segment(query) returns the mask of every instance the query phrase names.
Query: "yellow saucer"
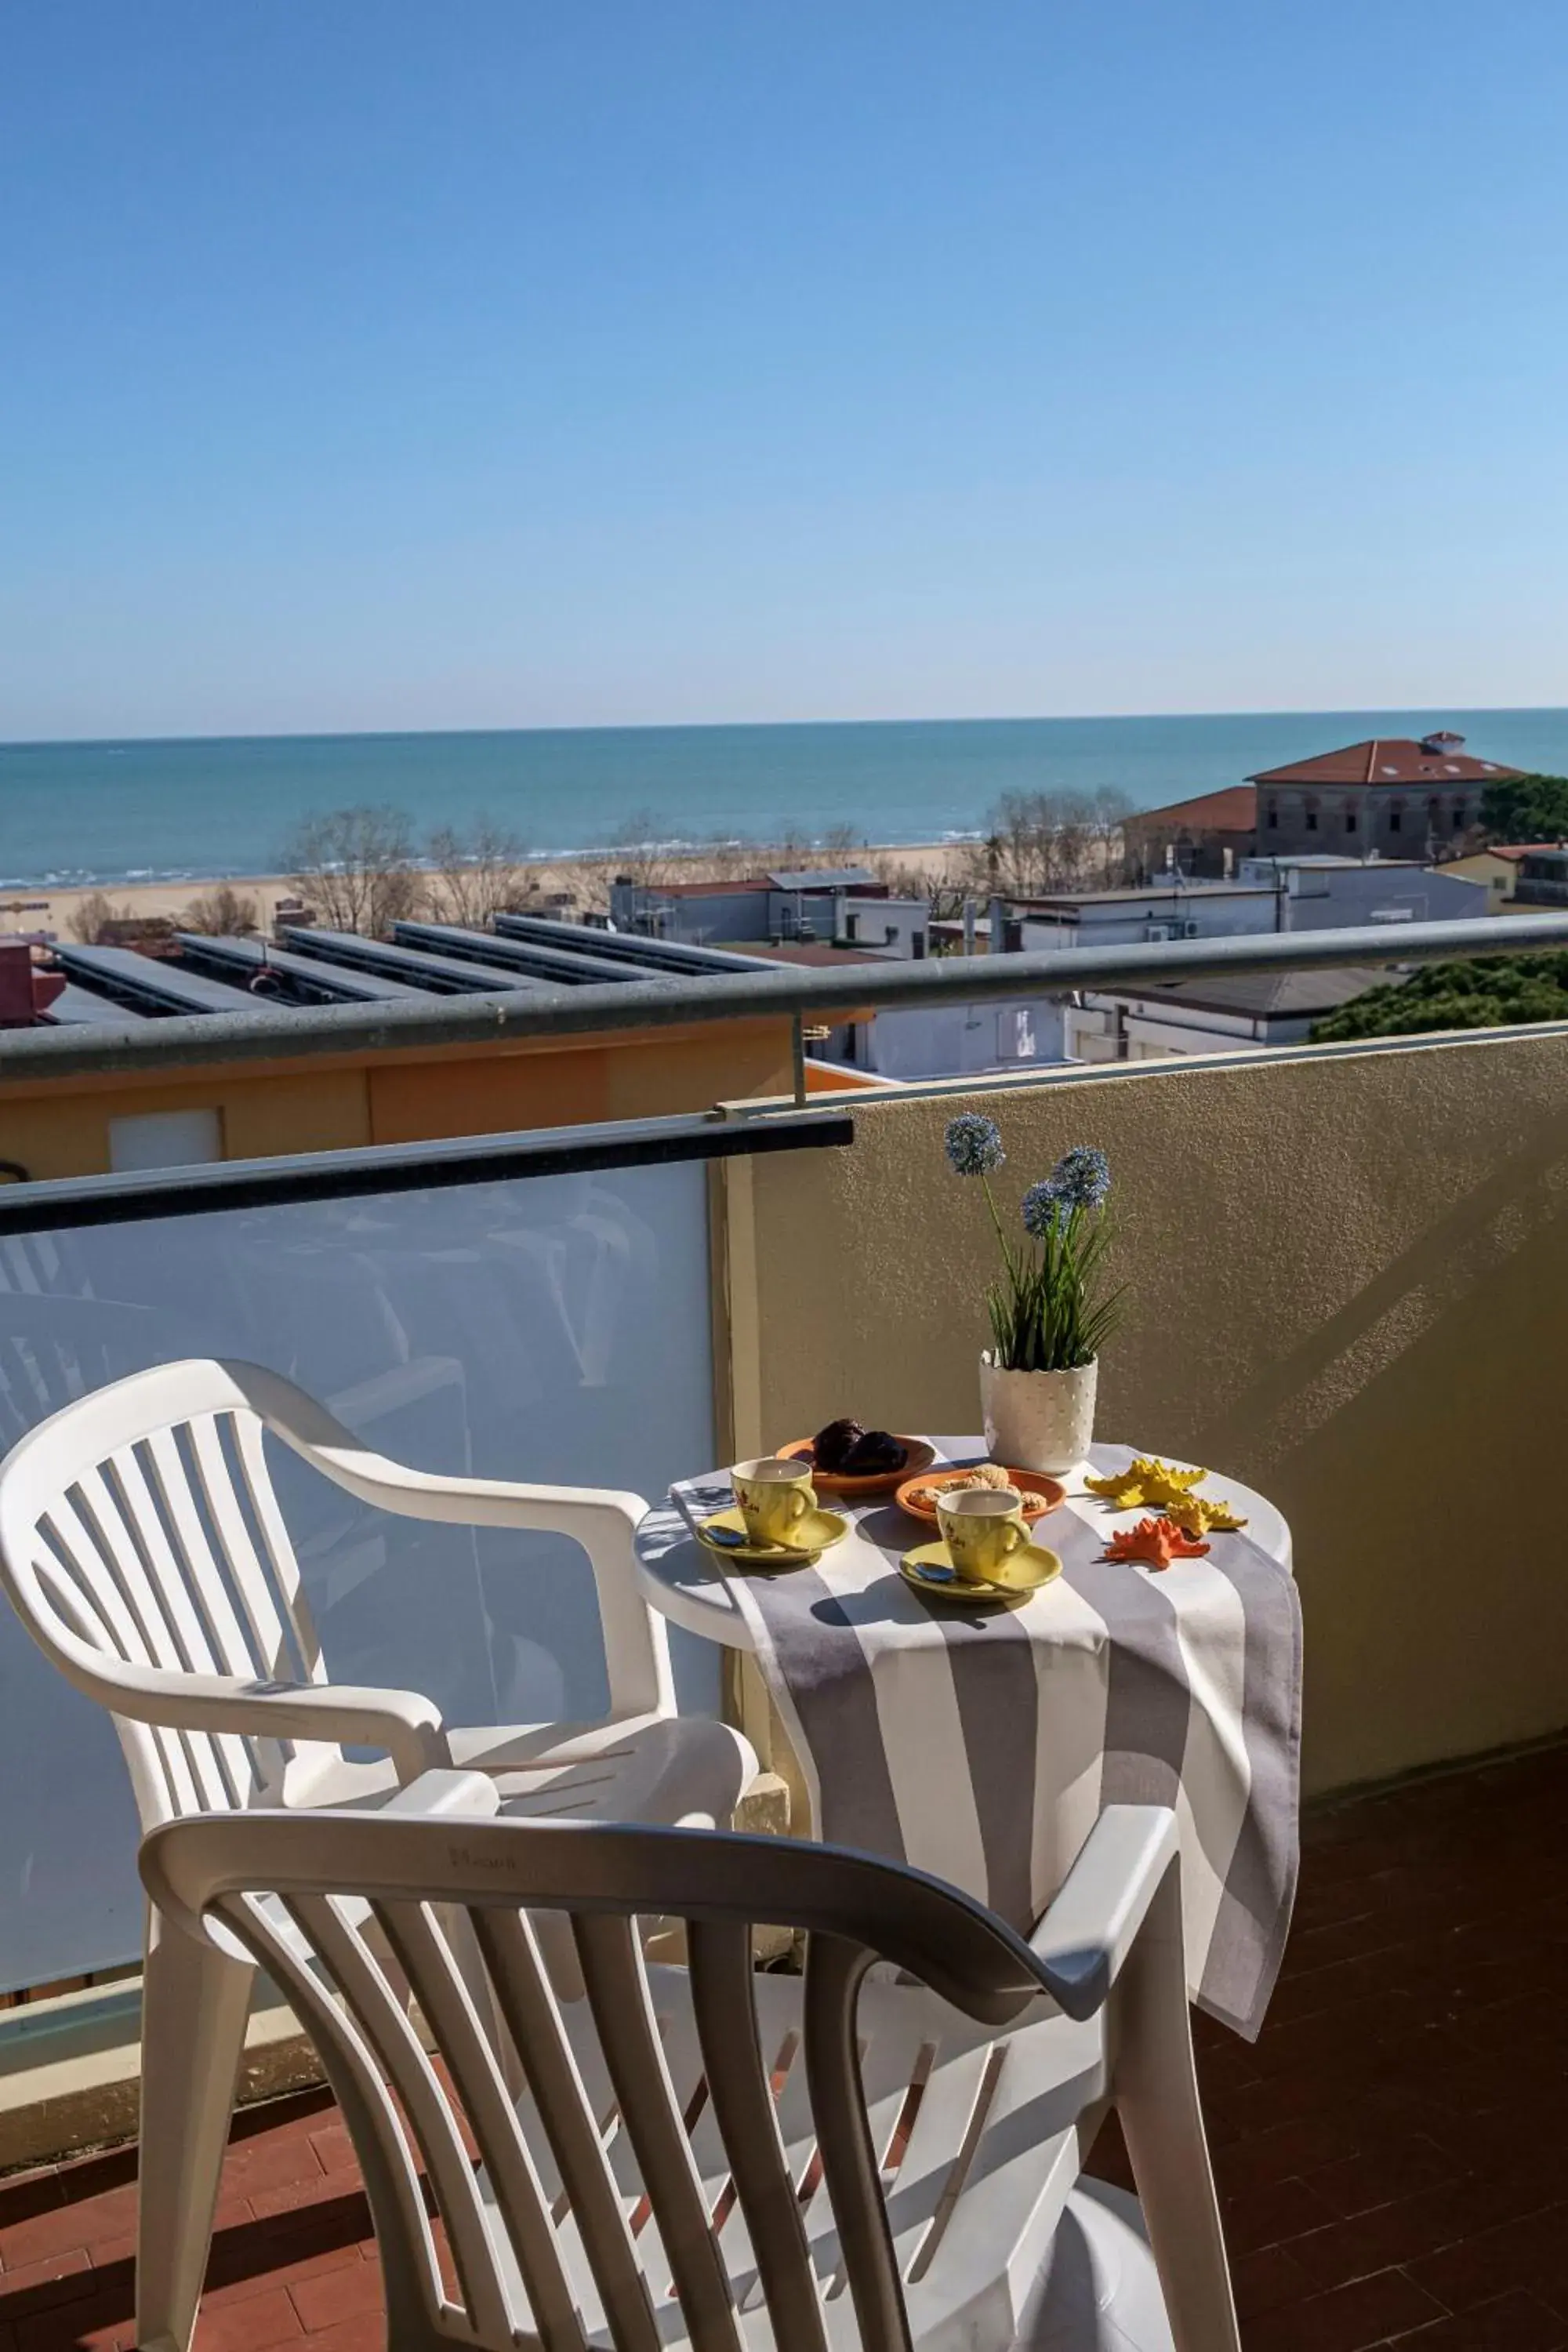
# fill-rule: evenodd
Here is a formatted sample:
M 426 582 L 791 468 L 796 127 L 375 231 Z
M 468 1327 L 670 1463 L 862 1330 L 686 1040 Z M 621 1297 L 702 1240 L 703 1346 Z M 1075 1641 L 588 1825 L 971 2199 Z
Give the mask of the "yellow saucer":
M 796 1524 L 797 1539 L 787 1543 L 757 1545 L 747 1538 L 744 1516 L 737 1507 L 707 1516 L 695 1529 L 699 1541 L 715 1556 L 735 1565 L 764 1567 L 776 1570 L 816 1562 L 825 1549 L 838 1542 L 847 1533 L 848 1522 L 845 1515 L 818 1508 L 807 1511 Z
M 1019 1546 L 1000 1566 L 994 1577 L 981 1583 L 959 1578 L 944 1541 L 918 1546 L 901 1558 L 899 1570 L 907 1581 L 925 1595 L 965 1606 L 991 1606 L 1022 1599 L 1061 1574 L 1061 1557 L 1047 1548 L 1030 1543 Z

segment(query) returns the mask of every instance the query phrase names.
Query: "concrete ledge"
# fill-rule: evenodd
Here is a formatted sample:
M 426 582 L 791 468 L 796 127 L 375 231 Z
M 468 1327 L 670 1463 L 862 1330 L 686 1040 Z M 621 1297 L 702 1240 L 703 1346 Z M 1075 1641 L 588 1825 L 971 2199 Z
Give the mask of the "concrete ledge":
M 26 2005 L 0 2022 L 0 2171 L 14 2170 L 134 2137 L 138 2127 L 141 2066 L 141 1981 L 139 1978 L 108 1990 L 91 1989 Z M 279 1995 L 263 1985 L 249 2022 L 238 2097 L 242 2105 L 317 2083 L 322 2078 L 314 2050 Z

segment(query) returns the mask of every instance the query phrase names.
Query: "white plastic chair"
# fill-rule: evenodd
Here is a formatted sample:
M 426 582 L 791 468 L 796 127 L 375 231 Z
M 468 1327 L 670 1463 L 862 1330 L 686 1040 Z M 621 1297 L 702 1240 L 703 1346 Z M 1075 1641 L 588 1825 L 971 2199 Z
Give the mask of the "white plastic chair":
M 1193 2065 L 1182 1945 L 1178 1841 L 1168 1808 L 1108 1809 L 1030 1942 L 941 1881 L 868 1857 L 804 1843 L 675 1831 L 465 1820 L 460 1837 L 432 1819 L 258 1813 L 171 1823 L 143 1843 L 142 1873 L 153 1901 L 183 1942 L 236 1941 L 279 1980 L 312 2035 L 354 2141 L 379 2241 L 392 2352 L 615 2347 L 617 2352 L 1238 2352 L 1238 2338 Z M 1079 2174 L 1109 2105 L 1118 2106 L 1142 2203 Z M 753 1972 L 752 1930 L 761 1921 L 805 1931 L 805 1979 Z M 563 2000 L 540 1958 L 539 1925 L 565 1914 L 580 1960 L 584 1994 Z M 651 1912 L 684 1920 L 690 1969 L 648 1966 L 635 1925 Z M 180 2138 L 142 2148 L 143 2176 L 176 2196 L 186 2176 Z M 468 1810 L 464 1775 L 434 1774 L 405 1801 L 426 1811 Z M 526 2088 L 515 2104 L 484 2019 L 501 2016 Z M 189 2201 L 188 2226 L 205 2257 L 212 2208 Z M 407 1980 L 434 2052 L 413 2029 L 400 1998 Z
M 756 1768 L 750 1747 L 726 1725 L 676 1715 L 664 1626 L 636 1587 L 632 1536 L 646 1506 L 633 1494 L 436 1475 L 377 1456 L 313 1399 L 270 1370 L 237 1360 L 189 1360 L 138 1373 L 68 1404 L 21 1438 L 0 1466 L 0 1579 L 27 1629 L 63 1675 L 113 1714 L 144 1829 L 195 1812 L 383 1804 L 429 1769 L 457 1765 L 488 1775 L 509 1814 L 711 1825 L 726 1823 Z M 611 1704 L 601 1722 L 451 1727 L 428 1697 L 405 1690 L 347 1686 L 331 1681 L 264 1457 L 267 1429 L 360 1501 L 413 1518 L 564 1534 L 586 1551 L 595 1582 Z M 254 1970 L 163 1937 L 154 1913 L 148 1921 L 146 2000 L 172 2003 L 185 2030 L 145 2056 L 143 2139 L 166 2132 L 212 2072 L 232 2078 L 243 2041 Z M 200 2285 L 178 2263 L 179 2213 L 143 2207 L 138 2294 L 153 2336 L 184 2342 Z M 381 1750 L 375 1762 L 346 1759 L 345 1744 Z M 216 2184 L 222 2127 L 205 2151 Z

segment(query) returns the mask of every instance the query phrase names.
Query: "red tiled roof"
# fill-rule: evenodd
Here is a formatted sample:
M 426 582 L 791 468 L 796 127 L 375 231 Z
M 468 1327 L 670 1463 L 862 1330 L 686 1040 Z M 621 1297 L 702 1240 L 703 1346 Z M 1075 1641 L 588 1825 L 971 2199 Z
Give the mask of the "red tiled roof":
M 1252 833 L 1256 828 L 1256 792 L 1251 782 L 1217 791 L 1138 814 L 1127 820 L 1131 825 L 1220 832 Z
M 1561 851 L 1566 845 L 1561 840 L 1521 844 L 1487 844 L 1482 854 L 1490 855 L 1507 860 L 1519 860 L 1529 855 Z
M 1504 765 L 1482 761 L 1460 752 L 1426 751 L 1421 742 L 1407 739 L 1372 739 L 1307 760 L 1258 773 L 1248 781 L 1254 783 L 1383 786 L 1483 782 L 1513 777 L 1522 772 Z

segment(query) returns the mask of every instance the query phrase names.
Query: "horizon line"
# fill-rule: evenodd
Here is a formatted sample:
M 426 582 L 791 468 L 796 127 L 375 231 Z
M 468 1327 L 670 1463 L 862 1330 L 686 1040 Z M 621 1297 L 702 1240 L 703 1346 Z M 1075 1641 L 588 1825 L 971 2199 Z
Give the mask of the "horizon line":
M 426 738 L 550 735 L 682 733 L 942 726 L 969 727 L 1279 719 L 1379 718 L 1415 712 L 1476 718 L 1568 713 L 1568 704 L 1433 704 L 1422 705 L 1333 705 L 1194 710 L 1156 710 L 861 717 L 858 718 L 580 722 L 507 725 L 247 730 L 220 732 L 49 735 L 0 739 L 0 753 L 58 748 L 105 749 L 142 745 L 418 740 Z

